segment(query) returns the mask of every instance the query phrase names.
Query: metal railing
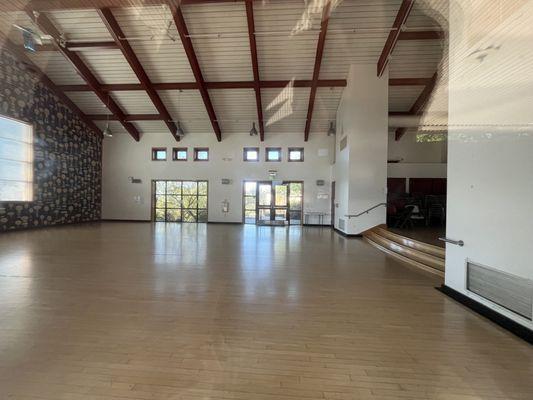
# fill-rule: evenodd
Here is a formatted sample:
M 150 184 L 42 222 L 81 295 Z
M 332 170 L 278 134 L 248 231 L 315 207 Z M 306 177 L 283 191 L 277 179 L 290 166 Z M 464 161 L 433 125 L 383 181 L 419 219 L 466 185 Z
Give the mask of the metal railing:
M 381 206 L 387 206 L 387 203 L 380 203 L 378 204 L 377 204 L 364 211 L 357 214 L 346 214 L 345 217 L 349 219 L 354 218 L 356 218 L 362 215 L 366 214 L 375 209 Z

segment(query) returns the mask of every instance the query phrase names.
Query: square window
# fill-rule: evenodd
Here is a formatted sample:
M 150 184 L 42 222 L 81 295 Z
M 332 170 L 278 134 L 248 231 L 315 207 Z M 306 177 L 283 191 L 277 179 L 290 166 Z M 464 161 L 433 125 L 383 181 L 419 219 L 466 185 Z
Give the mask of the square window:
M 289 148 L 288 153 L 288 160 L 291 162 L 303 162 L 304 158 L 304 149 L 302 148 Z
M 194 161 L 208 161 L 209 159 L 209 149 L 207 148 L 195 148 L 194 151 Z
M 167 149 L 165 148 L 152 148 L 152 161 L 166 161 L 167 157 Z
M 187 148 L 173 148 L 173 160 L 176 161 L 187 161 L 188 157 L 188 155 Z
M 24 122 L 7 117 L 0 116 L 0 202 L 5 201 L 28 202 L 33 200 L 33 126 Z
M 281 148 L 267 148 L 266 151 L 266 161 L 271 162 L 277 162 L 281 161 Z
M 243 157 L 244 161 L 259 161 L 259 148 L 255 147 L 246 147 L 248 148 L 244 148 L 244 152 Z

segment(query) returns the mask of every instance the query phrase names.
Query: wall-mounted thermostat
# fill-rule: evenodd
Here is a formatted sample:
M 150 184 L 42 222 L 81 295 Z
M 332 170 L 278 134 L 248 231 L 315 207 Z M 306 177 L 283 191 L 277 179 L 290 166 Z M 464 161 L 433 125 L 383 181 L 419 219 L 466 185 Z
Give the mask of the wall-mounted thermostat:
M 228 185 L 232 184 L 232 180 L 228 178 L 223 178 L 222 177 L 221 182 L 224 185 Z

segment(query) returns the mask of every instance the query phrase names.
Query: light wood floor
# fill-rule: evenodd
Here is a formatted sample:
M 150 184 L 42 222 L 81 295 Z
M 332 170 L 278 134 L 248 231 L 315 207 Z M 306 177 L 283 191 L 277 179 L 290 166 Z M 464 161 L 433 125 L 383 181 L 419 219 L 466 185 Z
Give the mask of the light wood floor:
M 127 399 L 337 400 L 360 399 L 533 399 L 533 347 L 435 291 L 440 279 L 403 266 L 361 240 L 344 238 L 322 228 L 279 228 L 220 225 L 155 225 L 144 223 L 99 223 L 0 235 L 0 399 L 122 400 Z

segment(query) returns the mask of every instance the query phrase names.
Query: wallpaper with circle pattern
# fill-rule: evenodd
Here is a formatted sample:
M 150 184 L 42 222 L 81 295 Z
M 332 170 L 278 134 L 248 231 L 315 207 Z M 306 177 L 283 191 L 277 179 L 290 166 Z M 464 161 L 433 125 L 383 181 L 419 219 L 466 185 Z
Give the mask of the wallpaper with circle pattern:
M 101 171 L 102 139 L 90 129 L 42 83 L 35 74 L 6 50 L 0 50 L 0 114 L 26 121 L 34 125 L 34 201 L 26 203 L 16 203 L 6 202 L 0 203 L 0 231 L 99 220 L 101 216 Z

